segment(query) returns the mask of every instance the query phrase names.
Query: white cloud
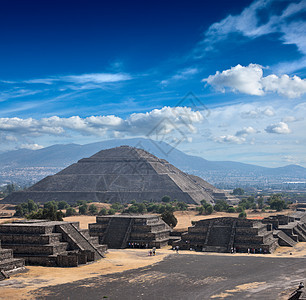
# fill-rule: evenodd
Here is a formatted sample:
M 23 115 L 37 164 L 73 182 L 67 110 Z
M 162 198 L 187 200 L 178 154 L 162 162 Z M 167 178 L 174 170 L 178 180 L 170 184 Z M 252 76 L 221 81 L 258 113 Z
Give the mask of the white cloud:
M 287 116 L 283 118 L 282 121 L 283 122 L 287 123 L 299 121 L 298 120 L 295 116 Z
M 206 82 L 214 87 L 216 90 L 224 92 L 226 87 L 230 88 L 232 91 L 236 91 L 247 94 L 254 95 L 263 95 L 264 93 L 261 82 L 260 82 L 263 75 L 262 66 L 255 64 L 251 64 L 245 68 L 239 64 L 238 65 L 227 70 L 221 72 L 217 71 L 215 75 L 211 75 L 207 78 L 202 81 Z
M 235 136 L 240 137 L 240 136 L 244 137 L 250 134 L 256 133 L 257 132 L 253 127 L 249 126 L 250 127 L 244 127 L 243 129 L 236 132 Z
M 273 74 L 265 77 L 263 75 L 262 66 L 255 64 L 250 64 L 245 67 L 238 64 L 238 65 L 222 72 L 217 71 L 215 75 L 210 75 L 208 78 L 201 80 L 213 86 L 216 90 L 225 92 L 225 88 L 230 88 L 232 91 L 252 95 L 262 96 L 269 92 L 273 92 L 289 98 L 296 98 L 301 96 L 306 93 L 306 80 L 296 76 L 290 77 L 287 75 L 278 76 Z
M 291 133 L 291 129 L 290 131 L 288 124 L 284 122 L 278 122 L 280 123 L 270 125 L 266 127 L 265 131 L 268 133 L 283 134 L 287 134 Z
M 102 136 L 123 134 L 130 135 L 144 135 L 148 134 L 158 125 L 159 134 L 168 134 L 182 131 L 192 133 L 196 132 L 195 124 L 202 122 L 204 118 L 199 111 L 192 111 L 191 108 L 183 107 L 164 107 L 161 109 L 155 109 L 146 113 L 134 113 L 125 119 L 113 115 L 103 116 L 93 116 L 82 118 L 78 116 L 74 116 L 69 118 L 62 118 L 55 116 L 47 118 L 37 119 L 30 118 L 26 119 L 16 118 L 0 118 L 0 133 L 8 133 L 25 136 L 35 136 L 52 135 L 57 136 L 64 135 L 71 131 L 84 135 L 97 136 Z
M 91 89 L 100 87 L 101 84 L 113 83 L 118 82 L 130 80 L 133 78 L 130 74 L 122 73 L 89 73 L 87 74 L 75 75 L 57 76 L 46 78 L 34 79 L 23 81 L 24 83 L 31 84 L 42 84 L 51 85 L 55 83 L 70 83 L 78 86 L 73 87 L 76 89 L 81 87 L 83 89 Z
M 129 80 L 131 79 L 131 76 L 127 74 L 121 73 L 114 73 L 116 74 L 110 73 L 90 73 L 92 74 L 73 75 L 60 77 L 59 79 L 63 81 L 71 82 L 79 84 L 90 83 L 95 83 L 99 84 L 104 83 L 110 83 Z
M 168 79 L 160 81 L 162 85 L 167 85 L 172 81 L 185 80 L 191 77 L 199 72 L 199 71 L 197 68 L 191 67 L 179 71 L 174 75 Z
M 261 118 L 265 116 L 270 117 L 274 116 L 275 114 L 274 110 L 272 108 L 268 107 L 264 109 L 259 109 L 259 108 L 243 111 L 242 110 L 241 114 L 240 114 L 242 118 L 248 119 L 252 119 Z
M 247 140 L 243 137 L 241 137 L 230 135 L 222 135 L 224 136 L 216 137 L 215 136 L 214 141 L 220 143 L 231 143 L 240 144 L 245 142 Z
M 37 144 L 22 144 L 20 147 L 20 148 L 25 149 L 34 150 L 38 150 L 43 148 L 45 147 Z
M 226 40 L 231 33 L 237 33 L 252 39 L 265 35 L 275 33 L 280 33 L 280 39 L 287 44 L 295 44 L 302 53 L 306 54 L 306 47 L 304 35 L 305 32 L 304 27 L 306 23 L 304 21 L 295 21 L 302 12 L 305 12 L 306 8 L 306 1 L 304 0 L 294 3 L 287 1 L 288 4 L 281 13 L 274 11 L 271 5 L 277 1 L 270 0 L 259 0 L 253 2 L 250 6 L 246 8 L 238 15 L 233 16 L 229 15 L 224 19 L 211 25 L 205 34 L 205 37 L 199 46 L 201 46 L 208 50 L 212 49 L 214 44 L 222 40 Z M 269 13 L 269 19 L 268 17 L 264 23 L 259 17 L 262 12 Z

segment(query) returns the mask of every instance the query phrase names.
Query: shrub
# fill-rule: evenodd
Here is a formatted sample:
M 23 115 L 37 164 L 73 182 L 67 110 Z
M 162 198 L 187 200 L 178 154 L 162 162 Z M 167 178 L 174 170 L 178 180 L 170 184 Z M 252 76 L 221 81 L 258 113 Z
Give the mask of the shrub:
M 235 213 L 236 211 L 237 210 L 233 207 L 229 207 L 227 211 L 229 213 Z
M 65 209 L 69 207 L 68 203 L 64 201 L 59 201 L 58 204 L 58 209 Z
M 174 228 L 177 224 L 177 220 L 173 213 L 173 212 L 166 211 L 162 213 L 161 217 L 163 221 L 171 227 Z
M 244 211 L 243 211 L 239 214 L 238 218 L 246 218 L 247 216 L 246 212 Z
M 72 216 L 77 214 L 76 210 L 72 207 L 68 207 L 66 210 L 66 214 L 67 218 L 68 216 Z
M 97 207 L 93 204 L 91 204 L 88 209 L 90 214 L 95 215 L 99 212 L 98 211 Z
M 104 206 L 103 209 L 102 207 L 99 213 L 99 215 L 107 215 L 107 210 Z
M 108 210 L 108 215 L 113 215 L 117 212 L 115 210 L 111 208 L 111 209 Z
M 85 215 L 86 214 L 88 209 L 88 205 L 85 203 L 79 207 L 79 214 Z
M 169 203 L 171 201 L 171 197 L 166 195 L 162 197 L 162 202 L 167 203 Z

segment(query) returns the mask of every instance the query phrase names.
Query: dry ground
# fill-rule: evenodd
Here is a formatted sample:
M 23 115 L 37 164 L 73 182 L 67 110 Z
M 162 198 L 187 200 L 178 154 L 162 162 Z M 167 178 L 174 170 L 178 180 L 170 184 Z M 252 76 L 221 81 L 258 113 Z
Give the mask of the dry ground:
M 155 257 L 148 256 L 148 251 L 143 249 L 110 250 L 105 259 L 103 259 L 95 263 L 75 268 L 51 268 L 35 266 L 29 266 L 27 272 L 14 275 L 8 280 L 0 282 L 0 299 L 34 299 L 31 293 L 40 288 L 55 286 L 61 284 L 74 282 L 82 279 L 121 272 L 128 270 L 146 267 L 161 261 L 167 256 L 173 254 L 173 251 L 168 248 L 158 250 Z M 228 216 L 236 217 L 239 214 L 217 213 L 207 216 L 197 215 L 197 211 L 187 211 L 183 212 L 175 212 L 178 222 L 177 229 L 180 230 L 186 229 L 191 226 L 191 222 L 203 219 Z M 251 255 L 249 256 L 274 257 L 279 257 L 306 258 L 306 243 L 299 243 L 294 248 L 288 247 L 281 247 L 272 255 Z M 95 216 L 73 216 L 64 219 L 67 221 L 80 221 L 80 228 L 88 228 L 88 223 L 95 223 Z M 180 254 L 184 254 L 223 256 L 232 255 L 230 254 L 202 253 L 198 252 L 180 251 Z M 276 212 L 270 213 L 251 213 L 249 210 L 248 217 L 255 218 L 260 218 L 268 216 L 272 214 L 277 214 Z M 14 219 L 10 218 L 8 219 L 0 219 L 0 223 L 11 221 Z M 247 254 L 235 254 L 235 256 L 247 256 Z M 286 211 L 281 213 L 289 214 L 293 211 Z M 7 206 L 2 208 L 7 211 Z
M 70 283 L 80 280 L 92 278 L 102 275 L 106 275 L 144 267 L 153 265 L 161 261 L 169 255 L 174 255 L 173 251 L 167 247 L 162 249 L 158 249 L 156 256 L 153 257 L 148 255 L 148 251 L 144 249 L 138 249 L 110 250 L 107 254 L 105 258 L 95 263 L 74 268 L 53 268 L 34 266 L 27 266 L 28 272 L 14 275 L 9 279 L 0 282 L 0 299 L 9 299 L 13 300 L 28 299 L 34 299 L 32 295 L 36 289 L 53 286 L 61 284 Z M 250 257 L 273 258 L 271 257 L 286 258 L 290 257 L 299 258 L 306 258 L 306 243 L 299 243 L 294 248 L 288 247 L 283 247 L 278 250 L 272 255 L 246 254 L 226 254 L 208 253 L 189 251 L 180 251 L 180 255 L 212 256 L 229 257 Z

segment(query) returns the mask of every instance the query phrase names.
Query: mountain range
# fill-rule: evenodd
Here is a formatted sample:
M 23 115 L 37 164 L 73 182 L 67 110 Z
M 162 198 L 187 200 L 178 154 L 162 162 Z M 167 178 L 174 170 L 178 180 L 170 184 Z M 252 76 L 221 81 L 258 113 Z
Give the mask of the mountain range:
M 200 157 L 188 155 L 181 151 L 164 142 L 140 138 L 132 139 L 116 139 L 82 145 L 76 144 L 59 144 L 36 150 L 23 149 L 6 152 L 0 154 L 0 165 L 2 182 L 6 180 L 18 182 L 23 179 L 28 178 L 30 182 L 36 181 L 48 175 L 53 174 L 84 157 L 88 157 L 101 150 L 115 147 L 123 145 L 128 145 L 143 149 L 160 158 L 164 159 L 185 172 L 199 176 L 211 183 L 216 184 L 220 187 L 251 185 L 249 186 L 276 184 L 282 184 L 283 182 L 302 181 L 306 181 L 306 168 L 296 165 L 288 165 L 283 167 L 271 168 L 231 161 L 209 161 Z M 29 178 L 29 174 L 33 174 L 33 179 Z

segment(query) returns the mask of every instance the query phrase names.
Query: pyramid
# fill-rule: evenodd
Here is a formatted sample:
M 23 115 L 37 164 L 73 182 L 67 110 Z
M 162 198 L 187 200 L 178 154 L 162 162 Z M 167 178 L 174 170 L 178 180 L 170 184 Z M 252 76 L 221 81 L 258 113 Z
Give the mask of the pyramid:
M 122 146 L 114 148 L 103 150 L 88 158 L 84 158 L 66 168 L 54 175 L 45 178 L 24 191 L 12 193 L 2 201 L 12 203 L 18 203 L 26 201 L 30 199 L 41 203 L 54 200 L 57 201 L 65 201 L 71 204 L 79 200 L 106 202 L 107 201 L 111 203 L 115 202 L 126 203 L 135 200 L 139 202 L 144 200 L 157 202 L 161 200 L 163 196 L 168 195 L 173 199 L 191 204 L 199 204 L 201 200 L 205 199 L 208 203 L 214 203 L 214 193 L 222 192 L 202 179 L 198 177 L 184 173 L 172 165 L 164 159 L 160 159 L 144 150 L 128 146 Z

